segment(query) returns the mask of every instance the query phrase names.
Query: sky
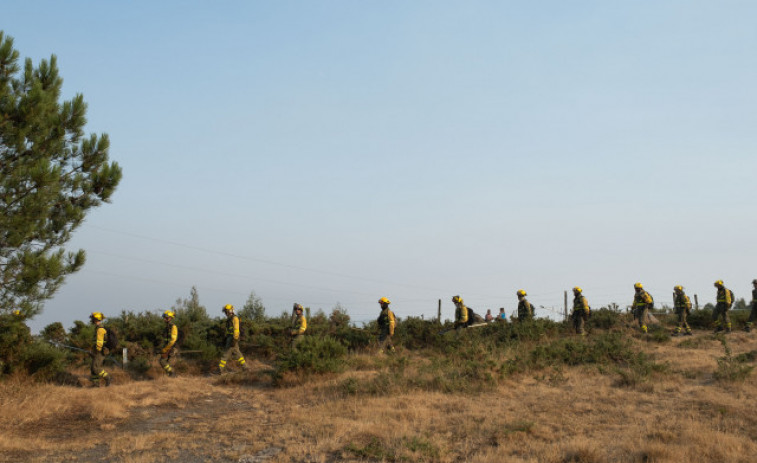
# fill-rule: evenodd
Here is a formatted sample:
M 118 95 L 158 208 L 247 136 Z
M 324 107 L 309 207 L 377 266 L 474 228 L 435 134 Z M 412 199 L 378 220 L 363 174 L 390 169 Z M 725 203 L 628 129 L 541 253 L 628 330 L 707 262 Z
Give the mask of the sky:
M 19 54 L 36 62 L 57 55 L 66 100 L 80 92 L 88 104 L 87 133 L 109 134 L 111 159 L 123 167 L 123 178 L 110 203 L 91 211 L 66 248 L 86 250 L 87 262 L 29 324 L 35 332 L 56 320 L 68 327 L 95 311 L 117 316 L 122 310 L 163 312 L 196 287 L 202 304 L 217 317 L 225 303 L 241 308 L 254 290 L 272 316 L 291 309 L 293 302 L 329 313 L 339 303 L 357 323 L 377 317 L 379 297 L 388 297 L 397 316 L 435 316 L 441 299 L 443 318 L 453 318 L 452 296 L 459 295 L 478 312 L 516 309 L 516 290 L 525 288 L 539 315 L 560 319 L 565 292 L 578 284 L 592 307 L 632 302 L 634 282 L 642 282 L 659 305 L 672 302 L 672 286 L 681 284 L 703 304 L 715 300 L 714 280 L 721 279 L 740 297 L 749 299 L 757 252 L 752 242 L 757 223 L 753 202 L 757 196 L 757 59 L 757 3 L 749 1 L 431 1 L 121 2 L 4 1 L 0 30 L 13 37 Z

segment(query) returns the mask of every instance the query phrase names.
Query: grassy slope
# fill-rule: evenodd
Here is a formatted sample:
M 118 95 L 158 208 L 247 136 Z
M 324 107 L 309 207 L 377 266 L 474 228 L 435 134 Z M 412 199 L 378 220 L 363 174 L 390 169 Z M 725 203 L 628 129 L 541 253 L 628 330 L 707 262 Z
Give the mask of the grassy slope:
M 631 461 L 688 462 L 694 461 L 749 462 L 757 453 L 757 415 L 753 403 L 757 390 L 754 373 L 737 382 L 717 379 L 717 374 L 738 378 L 738 367 L 754 365 L 757 336 L 734 332 L 727 339 L 733 357 L 748 353 L 729 370 L 717 363 L 725 355 L 720 339 L 700 331 L 693 337 L 678 338 L 658 344 L 628 334 L 634 349 L 643 350 L 664 370 L 641 375 L 612 365 L 555 366 L 499 376 L 475 393 L 464 388 L 448 393 L 431 380 L 412 384 L 412 378 L 428 376 L 434 363 L 417 352 L 402 352 L 392 358 L 360 354 L 352 356 L 347 372 L 323 377 L 284 377 L 285 387 L 272 388 L 267 364 L 252 362 L 253 373 L 213 378 L 190 376 L 150 381 L 130 381 L 116 371 L 116 386 L 94 389 L 35 384 L 19 379 L 0 383 L 0 462 L 100 461 L 147 462 L 258 461 L 361 461 L 580 462 Z M 502 352 L 503 360 L 518 353 Z

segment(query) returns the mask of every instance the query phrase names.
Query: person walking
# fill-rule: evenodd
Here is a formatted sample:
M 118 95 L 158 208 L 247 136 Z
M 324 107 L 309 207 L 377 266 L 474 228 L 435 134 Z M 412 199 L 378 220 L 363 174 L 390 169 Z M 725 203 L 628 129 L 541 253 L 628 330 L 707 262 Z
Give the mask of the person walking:
M 303 313 L 303 306 L 295 302 L 293 309 L 295 316 L 290 330 L 291 342 L 291 348 L 295 351 L 304 338 L 304 334 L 307 328 L 307 321 Z
M 380 314 L 377 320 L 377 324 L 379 329 L 379 352 L 389 351 L 390 352 L 394 352 L 395 350 L 392 339 L 395 331 L 396 321 L 394 313 L 389 309 L 390 301 L 385 296 L 377 300 L 381 308 Z
M 634 316 L 638 321 L 640 328 L 643 333 L 648 333 L 647 320 L 649 311 L 653 306 L 653 298 L 648 292 L 643 289 L 643 285 L 639 282 L 634 284 L 635 294 L 633 304 Z
M 452 297 L 452 301 L 455 305 L 456 308 L 455 313 L 455 320 L 454 324 L 455 330 L 459 333 L 461 329 L 466 327 L 468 323 L 468 309 L 465 305 L 463 299 L 458 295 Z
M 684 329 L 684 335 L 692 335 L 691 328 L 687 322 L 687 318 L 690 312 L 692 305 L 689 297 L 685 294 L 681 285 L 674 286 L 674 309 L 678 319 L 678 324 L 672 336 L 679 336 Z
M 574 299 L 573 302 L 573 310 L 571 316 L 576 334 L 582 336 L 586 336 L 585 325 L 588 320 L 590 312 L 590 307 L 586 298 L 582 293 L 582 288 L 577 286 L 573 288 Z
M 746 332 L 750 332 L 753 324 L 756 319 L 757 321 L 757 278 L 752 281 L 753 286 L 752 293 L 751 308 L 750 315 L 746 324 L 745 328 L 744 328 Z
M 174 322 L 175 314 L 172 310 L 165 310 L 162 317 L 165 323 L 165 328 L 163 336 L 163 346 L 160 351 L 160 358 L 159 363 L 169 377 L 174 377 L 174 372 L 171 363 L 175 355 L 176 345 L 178 338 L 178 329 Z
M 105 346 L 106 342 L 107 331 L 102 325 L 105 316 L 100 312 L 93 312 L 90 316 L 90 321 L 95 327 L 95 339 L 91 355 L 91 381 L 94 387 L 98 387 L 101 381 L 105 382 L 106 387 L 111 385 L 111 377 L 103 367 L 105 357 L 108 353 L 107 347 Z
M 516 292 L 518 300 L 517 313 L 518 320 L 521 322 L 533 319 L 533 307 L 530 302 L 526 298 L 527 294 L 525 290 L 521 289 Z
M 726 333 L 731 333 L 731 323 L 729 314 L 729 310 L 734 302 L 732 299 L 732 292 L 724 286 L 723 280 L 717 280 L 713 285 L 717 288 L 716 305 L 713 311 L 712 317 L 715 327 L 714 333 L 717 333 L 725 329 Z
M 246 362 L 239 348 L 240 331 L 239 324 L 239 317 L 235 315 L 233 305 L 227 303 L 222 310 L 227 318 L 226 324 L 225 347 L 225 352 L 218 366 L 218 375 L 224 372 L 228 361 L 234 357 L 239 365 L 243 370 L 247 370 Z

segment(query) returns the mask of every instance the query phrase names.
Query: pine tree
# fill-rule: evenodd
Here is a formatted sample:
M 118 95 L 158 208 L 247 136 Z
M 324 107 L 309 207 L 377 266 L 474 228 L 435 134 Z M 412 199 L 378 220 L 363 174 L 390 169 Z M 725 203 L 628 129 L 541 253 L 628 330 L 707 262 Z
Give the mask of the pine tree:
M 88 210 L 108 201 L 122 177 L 121 169 L 117 164 L 108 162 L 109 140 L 107 134 L 85 136 L 83 129 L 86 123 L 86 104 L 80 93 L 68 101 L 59 102 L 63 80 L 58 74 L 56 55 L 44 60 L 35 68 L 28 57 L 22 71 L 19 65 L 19 53 L 13 48 L 13 39 L 0 32 L 0 313 L 20 309 L 26 317 L 40 313 L 45 300 L 49 299 L 63 283 L 66 276 L 80 269 L 85 261 L 85 251 L 67 252 L 62 248 L 69 240 L 73 231 L 82 223 Z
M 252 290 L 248 298 L 239 314 L 240 317 L 260 323 L 265 322 L 265 308 L 261 298 Z

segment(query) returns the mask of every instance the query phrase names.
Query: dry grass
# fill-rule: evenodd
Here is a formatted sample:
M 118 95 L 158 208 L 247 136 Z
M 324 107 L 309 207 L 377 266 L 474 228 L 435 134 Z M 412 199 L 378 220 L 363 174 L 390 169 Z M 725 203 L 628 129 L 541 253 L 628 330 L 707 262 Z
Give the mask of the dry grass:
M 288 382 L 293 387 L 272 388 L 265 364 L 255 363 L 255 372 L 219 378 L 191 377 L 132 382 L 121 376 L 113 387 L 94 389 L 32 384 L 16 379 L 0 384 L 0 462 L 200 462 L 211 461 L 330 462 L 335 461 L 504 462 L 749 462 L 757 452 L 757 420 L 752 403 L 757 393 L 757 381 L 752 374 L 743 381 L 717 381 L 714 376 L 724 349 L 718 338 L 700 332 L 693 338 L 678 338 L 662 345 L 636 340 L 634 346 L 652 354 L 656 361 L 669 365 L 667 371 L 638 384 L 619 384 L 617 372 L 588 366 L 559 367 L 507 377 L 488 393 L 453 394 L 415 389 L 394 395 L 343 393 L 345 380 L 370 381 L 389 363 L 363 354 L 350 359 L 355 368 L 343 374 Z M 737 332 L 727 339 L 734 355 L 757 350 L 757 338 Z M 406 372 L 421 371 L 425 360 L 409 353 Z

